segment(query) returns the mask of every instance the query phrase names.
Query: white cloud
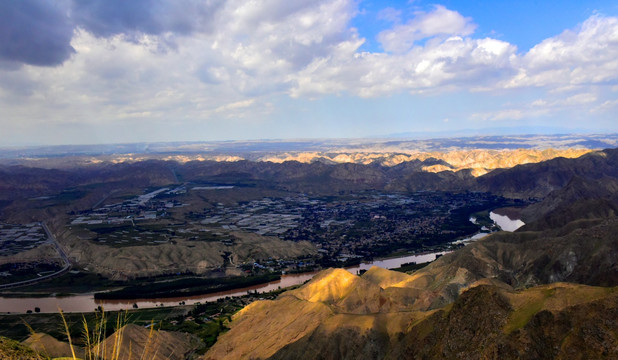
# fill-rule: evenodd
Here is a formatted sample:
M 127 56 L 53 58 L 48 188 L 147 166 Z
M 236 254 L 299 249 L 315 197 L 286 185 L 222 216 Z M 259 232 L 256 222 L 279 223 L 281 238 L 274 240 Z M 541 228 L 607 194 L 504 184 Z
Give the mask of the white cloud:
M 596 102 L 598 99 L 597 95 L 593 93 L 579 93 L 563 99 L 550 100 L 544 99 L 539 99 L 534 101 L 531 105 L 535 107 L 543 107 L 547 108 L 554 107 L 563 107 L 576 106 L 588 104 Z
M 405 25 L 399 25 L 380 34 L 380 38 L 391 53 L 361 53 L 357 50 L 361 44 L 350 41 L 344 46 L 334 48 L 330 56 L 317 58 L 309 65 L 295 74 L 297 86 L 290 91 L 293 96 L 317 96 L 321 94 L 348 93 L 364 97 L 382 96 L 405 91 L 413 93 L 439 93 L 454 90 L 479 91 L 491 91 L 527 87 L 542 87 L 551 92 L 589 91 L 589 86 L 609 84 L 618 80 L 618 19 L 613 17 L 593 16 L 576 29 L 546 40 L 524 54 L 518 54 L 516 46 L 504 41 L 490 38 L 476 39 L 471 37 L 474 27 L 470 20 L 451 10 L 438 6 L 432 12 L 419 14 Z M 574 104 L 583 105 L 594 103 L 600 97 L 580 95 L 568 101 Z M 423 38 L 424 44 L 416 43 Z
M 438 94 L 451 91 L 503 92 L 533 87 L 544 92 L 537 101 L 492 112 L 480 112 L 470 117 L 477 120 L 496 120 L 517 119 L 577 108 L 611 111 L 615 108 L 615 84 L 618 80 L 618 18 L 595 15 L 576 28 L 543 41 L 524 54 L 518 53 L 516 45 L 496 39 L 475 37 L 473 20 L 438 4 L 428 12 L 417 12 L 408 20 L 397 9 L 385 9 L 379 16 L 394 22 L 377 36 L 386 52 L 362 52 L 361 48 L 365 41 L 350 24 L 359 11 L 355 0 L 273 0 L 259 1 L 231 0 L 209 2 L 216 13 L 198 15 L 200 19 L 208 19 L 208 24 L 191 23 L 190 29 L 173 33 L 174 25 L 154 27 L 156 31 L 133 32 L 130 37 L 115 30 L 109 37 L 96 36 L 82 28 L 76 29 L 70 44 L 76 53 L 59 66 L 53 68 L 25 65 L 19 68 L 0 69 L 0 106 L 3 110 L 2 125 L 9 120 L 15 122 L 74 122 L 93 124 L 114 122 L 143 124 L 149 121 L 215 121 L 220 117 L 249 117 L 257 113 L 267 113 L 273 109 L 272 99 L 276 97 L 314 98 L 326 95 L 349 95 L 367 98 L 385 96 L 405 92 L 415 94 Z
M 240 109 L 249 107 L 255 103 L 255 99 L 247 99 L 249 100 L 245 100 L 232 103 L 221 106 L 215 109 L 215 112 L 224 112 L 230 110 Z
M 527 53 L 517 61 L 518 75 L 506 82 L 505 87 L 548 86 L 566 86 L 609 83 L 618 80 L 618 18 L 595 15 L 588 19 L 578 28 L 574 30 L 567 30 L 558 36 L 547 39 L 535 46 Z
M 378 35 L 378 39 L 386 51 L 396 53 L 402 53 L 408 51 L 414 46 L 417 41 L 437 36 L 446 36 L 446 37 L 458 35 L 464 36 L 472 33 L 476 27 L 469 18 L 464 17 L 456 11 L 449 10 L 440 5 L 436 5 L 432 11 L 428 12 L 417 12 L 414 18 L 405 24 L 398 25 L 391 29 L 383 31 Z
M 388 8 L 383 9 L 378 12 L 377 17 L 378 19 L 383 20 L 389 21 L 394 23 L 398 23 L 401 21 L 401 17 L 402 13 L 401 10 L 398 10 L 391 7 L 386 7 Z
M 228 1 L 219 11 L 216 24 L 206 32 L 175 36 L 175 49 L 159 50 L 170 34 L 152 35 L 142 33 L 131 38 L 118 34 L 107 38 L 97 37 L 84 30 L 78 30 L 71 43 L 78 53 L 59 68 L 22 67 L 18 76 L 11 75 L 13 84 L 34 84 L 22 95 L 21 102 L 37 101 L 37 107 L 12 108 L 13 119 L 27 121 L 33 118 L 44 118 L 48 121 L 78 121 L 88 123 L 110 122 L 120 118 L 129 122 L 133 113 L 137 121 L 142 121 L 143 114 L 148 113 L 153 118 L 165 118 L 210 119 L 214 113 L 228 112 L 242 116 L 237 106 L 222 106 L 221 104 L 245 104 L 259 96 L 286 93 L 295 72 L 304 67 L 315 57 L 329 54 L 331 47 L 339 47 L 345 38 L 356 38 L 355 32 L 346 28 L 350 18 L 354 13 L 353 3 L 348 0 L 314 2 L 271 1 L 267 4 L 242 1 Z M 0 87 L 12 97 L 19 95 L 4 83 Z M 64 109 L 50 113 L 49 108 Z M 9 100 L 5 93 L 0 102 Z
M 451 37 L 444 40 L 430 41 L 422 47 L 416 47 L 405 54 L 390 55 L 381 53 L 358 53 L 357 49 L 360 43 L 348 43 L 336 50 L 340 51 L 329 58 L 318 59 L 298 73 L 298 87 L 291 90 L 294 96 L 312 95 L 345 91 L 363 97 L 372 97 L 407 91 L 418 93 L 427 92 L 438 92 L 458 87 L 462 85 L 472 87 L 490 86 L 505 73 L 509 72 L 508 64 L 515 51 L 515 47 L 499 40 L 487 39 L 476 40 L 458 37 Z
M 287 93 L 295 97 L 345 93 L 368 97 L 381 96 L 404 91 L 415 93 L 432 93 L 460 89 L 480 91 L 525 86 L 542 86 L 572 89 L 573 84 L 602 83 L 618 79 L 618 19 L 595 15 L 582 24 L 580 28 L 543 41 L 522 56 L 514 45 L 492 38 L 475 39 L 471 37 L 475 27 L 471 19 L 437 4 L 430 12 L 417 12 L 409 21 L 382 32 L 378 37 L 389 53 L 364 53 L 358 51 L 364 41 L 350 26 L 350 20 L 357 14 L 356 3 L 351 0 L 294 1 L 274 0 L 263 2 L 237 0 L 226 2 L 220 6 L 207 31 L 175 36 L 176 49 L 160 52 L 161 45 L 169 34 L 143 35 L 137 41 L 118 35 L 107 38 L 96 37 L 79 30 L 72 43 L 77 52 L 73 59 L 65 62 L 63 71 L 43 70 L 39 76 L 48 77 L 55 73 L 63 75 L 56 79 L 67 91 L 86 78 L 98 84 L 86 89 L 78 86 L 74 91 L 91 96 L 101 95 L 109 100 L 117 94 L 119 98 L 136 97 L 135 92 L 149 94 L 154 85 L 185 94 L 210 92 L 214 99 L 226 97 L 233 102 L 264 95 Z M 394 9 L 385 9 L 381 15 L 393 18 L 399 13 Z
M 471 119 L 475 120 L 488 121 L 514 120 L 518 120 L 523 118 L 526 115 L 523 110 L 519 109 L 507 109 L 503 110 L 490 112 L 477 113 L 472 115 Z
M 599 113 L 611 111 L 617 108 L 618 108 L 618 99 L 614 100 L 607 100 L 602 103 L 599 105 L 591 109 L 592 114 L 593 113 Z

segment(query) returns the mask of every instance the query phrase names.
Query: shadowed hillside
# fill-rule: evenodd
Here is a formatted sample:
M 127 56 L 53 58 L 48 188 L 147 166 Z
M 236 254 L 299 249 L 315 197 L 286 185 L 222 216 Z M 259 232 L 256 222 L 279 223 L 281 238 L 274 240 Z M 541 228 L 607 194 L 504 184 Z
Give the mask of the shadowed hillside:
M 477 185 L 478 189 L 511 197 L 532 197 L 543 198 L 553 191 L 557 190 L 565 186 L 576 176 L 586 179 L 598 180 L 604 177 L 618 178 L 618 149 L 610 149 L 587 154 L 575 159 L 557 158 L 535 164 L 519 165 L 509 169 L 498 169 L 477 179 Z

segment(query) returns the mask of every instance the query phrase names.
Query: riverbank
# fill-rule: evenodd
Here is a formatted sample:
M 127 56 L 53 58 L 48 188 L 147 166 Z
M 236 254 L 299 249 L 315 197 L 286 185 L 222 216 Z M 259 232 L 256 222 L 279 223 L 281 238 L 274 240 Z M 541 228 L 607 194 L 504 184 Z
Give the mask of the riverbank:
M 29 310 L 33 312 L 36 306 L 41 312 L 48 313 L 57 312 L 59 308 L 66 312 L 91 312 L 100 306 L 110 311 L 130 309 L 135 305 L 139 308 L 153 308 L 169 306 L 178 306 L 179 304 L 190 305 L 212 301 L 228 297 L 241 296 L 251 293 L 262 293 L 282 289 L 287 287 L 301 284 L 306 281 L 310 280 L 317 271 L 312 272 L 281 275 L 280 279 L 261 284 L 257 284 L 237 289 L 222 291 L 218 291 L 214 293 L 188 296 L 184 294 L 175 297 L 155 298 L 119 299 L 113 300 L 95 299 L 94 293 L 90 292 L 66 297 L 48 297 L 44 298 L 38 297 L 12 298 L 0 297 L 0 313 L 25 313 Z M 352 273 L 357 274 L 374 266 L 390 269 L 398 268 L 407 263 L 424 263 L 434 261 L 436 257 L 447 253 L 452 250 L 443 250 L 419 254 L 413 254 L 364 262 L 346 269 Z M 468 243 L 479 239 L 487 235 L 486 233 L 479 233 L 469 238 L 457 240 L 450 243 L 455 245 Z M 498 219 L 507 227 L 509 221 L 513 224 L 520 220 L 512 220 L 505 216 Z M 490 216 L 495 213 L 491 211 Z
M 239 289 L 280 280 L 282 275 L 279 273 L 266 274 L 247 277 L 238 276 L 234 277 L 216 278 L 185 278 L 163 282 L 151 282 L 135 285 L 130 285 L 118 290 L 94 293 L 94 298 L 98 300 L 128 299 L 139 298 L 151 298 L 155 299 L 160 298 L 177 297 L 177 293 L 189 296 L 207 294 L 223 291 Z
M 260 294 L 278 290 L 292 286 L 299 285 L 311 279 L 318 271 L 313 272 L 281 275 L 279 279 L 265 283 L 248 286 L 238 289 L 188 296 L 184 294 L 174 297 L 154 298 L 118 299 L 95 299 L 94 293 L 80 294 L 67 297 L 56 297 L 0 298 L 0 313 L 22 314 L 37 308 L 43 313 L 52 313 L 57 312 L 59 308 L 68 313 L 79 312 L 92 312 L 100 306 L 107 311 L 114 311 L 130 309 L 134 307 L 140 308 L 152 308 L 185 305 L 194 305 L 200 303 L 211 302 L 230 297 L 244 296 L 250 293 Z M 448 251 L 439 251 L 415 255 L 409 255 L 366 262 L 347 268 L 351 273 L 356 274 L 363 270 L 367 270 L 373 266 L 377 266 L 389 269 L 398 268 L 407 263 L 422 263 L 431 262 Z

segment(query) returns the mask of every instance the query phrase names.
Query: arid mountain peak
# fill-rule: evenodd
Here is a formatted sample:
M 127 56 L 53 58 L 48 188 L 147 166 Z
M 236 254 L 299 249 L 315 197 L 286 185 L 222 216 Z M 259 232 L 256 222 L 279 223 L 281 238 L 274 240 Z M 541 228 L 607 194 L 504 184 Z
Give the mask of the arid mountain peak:
M 618 328 L 616 317 L 604 322 L 606 326 L 599 334 L 604 340 L 595 340 L 584 332 L 571 333 L 558 330 L 570 327 L 582 330 L 603 319 L 608 314 L 615 314 L 618 299 L 616 289 L 611 289 L 564 283 L 556 283 L 515 291 L 506 286 L 496 286 L 490 281 L 477 283 L 461 292 L 451 305 L 432 310 L 414 310 L 411 305 L 380 312 L 348 313 L 339 311 L 336 306 L 299 299 L 287 292 L 274 301 L 257 301 L 235 316 L 229 332 L 223 335 L 202 359 L 389 359 L 426 358 L 441 354 L 447 358 L 455 357 L 469 359 L 478 357 L 480 350 L 483 357 L 517 358 L 521 356 L 539 357 L 539 352 L 549 351 L 552 357 L 581 349 L 592 356 L 603 354 L 618 355 L 618 348 L 607 345 L 617 341 L 614 333 Z M 337 287 L 345 276 L 332 276 L 341 272 L 330 269 L 318 274 L 320 281 L 300 288 L 301 292 L 308 291 L 305 287 L 313 288 L 319 284 L 327 288 Z M 405 274 L 388 274 L 388 270 L 373 269 L 371 278 L 387 276 L 393 279 Z M 388 300 L 391 290 L 410 291 L 413 298 L 413 289 L 385 288 L 382 296 Z M 539 332 L 550 331 L 551 335 L 538 337 Z M 587 312 L 591 313 L 589 320 L 581 317 Z M 562 348 L 554 346 L 561 343 L 568 344 Z M 577 321 L 568 320 L 573 315 Z
M 287 293 L 302 300 L 313 302 L 333 303 L 340 300 L 349 294 L 362 280 L 358 277 L 343 269 L 328 269 L 313 277 L 306 285 L 299 289 Z
M 366 280 L 379 286 L 384 289 L 392 286 L 396 286 L 400 283 L 404 283 L 410 280 L 411 276 L 404 273 L 396 272 L 387 270 L 376 266 L 372 266 L 369 270 L 364 273 L 361 277 Z

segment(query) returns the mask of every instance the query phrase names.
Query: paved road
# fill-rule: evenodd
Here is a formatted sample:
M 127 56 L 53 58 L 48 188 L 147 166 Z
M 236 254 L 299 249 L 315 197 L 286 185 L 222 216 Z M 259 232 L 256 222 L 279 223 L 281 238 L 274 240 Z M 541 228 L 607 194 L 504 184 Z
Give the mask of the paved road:
M 68 257 L 65 252 L 60 245 L 55 237 L 44 222 L 41 224 L 48 237 L 49 241 L 54 245 L 58 253 L 62 259 L 64 263 L 64 267 L 58 271 L 50 274 L 27 280 L 6 284 L 0 285 L 0 289 L 4 289 L 9 288 L 34 284 L 38 282 L 62 275 L 71 269 L 71 264 Z
M 70 267 L 71 265 L 68 257 L 64 250 L 62 248 L 53 234 L 49 229 L 45 223 L 41 223 L 41 224 L 47 235 L 49 240 L 53 243 L 57 251 L 62 258 L 65 264 L 65 267 Z

